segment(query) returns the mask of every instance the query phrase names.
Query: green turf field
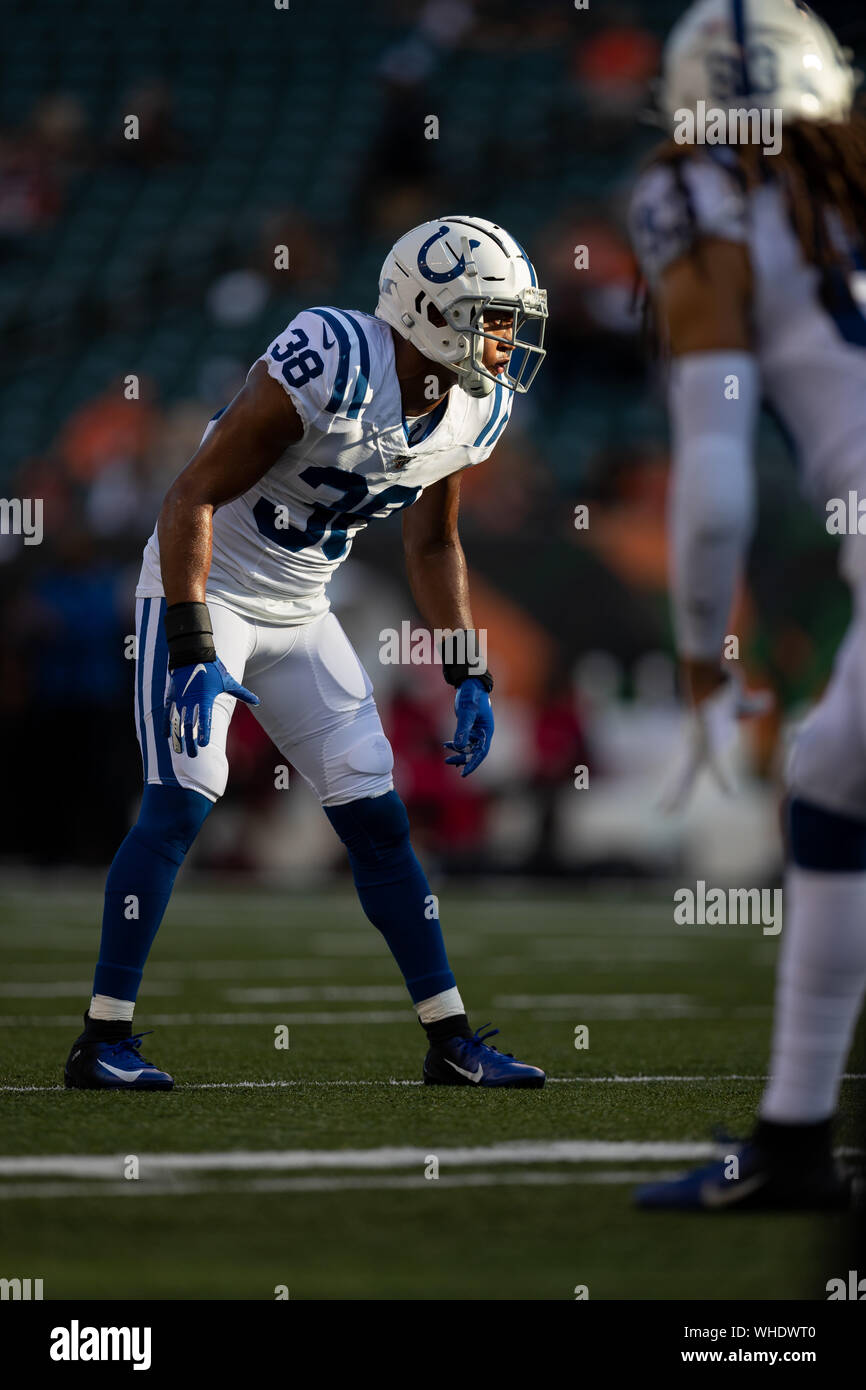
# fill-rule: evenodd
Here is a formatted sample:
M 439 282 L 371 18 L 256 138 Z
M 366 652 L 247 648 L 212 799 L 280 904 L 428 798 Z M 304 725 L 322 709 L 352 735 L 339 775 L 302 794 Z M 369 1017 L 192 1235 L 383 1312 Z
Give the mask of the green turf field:
M 102 885 L 23 883 L 0 896 L 0 1247 L 3 1277 L 43 1278 L 45 1298 L 273 1298 L 279 1285 L 294 1299 L 391 1298 L 573 1299 L 578 1285 L 592 1298 L 823 1298 L 839 1220 L 799 1216 L 675 1217 L 639 1214 L 629 1204 L 635 1179 L 693 1165 L 718 1123 L 742 1134 L 751 1122 L 766 1064 L 775 940 L 752 928 L 674 926 L 672 896 L 659 890 L 541 893 L 523 885 L 444 890 L 440 904 L 450 954 L 474 1026 L 493 1019 L 503 1048 L 547 1069 L 544 1091 L 506 1093 L 418 1086 L 425 1044 L 381 937 L 363 918 L 349 889 L 317 897 L 196 884 L 190 877 L 174 898 L 152 955 L 137 1013 L 137 1026 L 157 1029 L 142 1050 L 177 1079 L 172 1094 L 102 1095 L 62 1090 L 62 1065 L 89 995 Z M 577 1026 L 588 1028 L 588 1049 L 574 1048 Z M 289 1048 L 275 1048 L 275 1029 L 288 1028 Z M 850 1080 L 843 1094 L 848 1107 L 862 1081 Z M 652 1151 L 649 1142 L 686 1146 Z

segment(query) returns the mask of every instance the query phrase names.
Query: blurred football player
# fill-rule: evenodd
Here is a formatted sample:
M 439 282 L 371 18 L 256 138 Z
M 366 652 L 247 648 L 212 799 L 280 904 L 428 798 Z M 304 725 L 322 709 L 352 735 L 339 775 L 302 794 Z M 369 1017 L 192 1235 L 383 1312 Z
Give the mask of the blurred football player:
M 668 401 L 672 435 L 671 583 L 677 645 L 691 708 L 688 738 L 674 799 L 683 801 L 701 767 L 717 770 L 738 718 L 758 708 L 723 667 L 723 639 L 753 525 L 755 428 L 762 397 L 781 420 L 800 458 L 806 490 L 821 503 L 866 488 L 866 288 L 858 272 L 866 214 L 866 124 L 852 113 L 856 76 L 830 29 L 804 5 L 791 0 L 699 0 L 674 27 L 664 51 L 662 101 L 674 138 L 657 150 L 637 183 L 630 214 L 633 240 L 650 293 L 651 314 L 670 358 Z M 799 733 L 788 774 L 786 910 L 779 964 L 770 1077 L 755 1130 L 733 1165 L 724 1161 L 637 1192 L 642 1207 L 695 1209 L 841 1206 L 849 1200 L 849 1181 L 834 1166 L 831 1136 L 839 1089 L 866 981 L 866 538 L 849 537 L 844 545 L 843 570 L 852 588 L 855 614 L 825 694 Z M 698 144 L 711 130 L 698 122 L 733 109 L 757 110 L 782 121 L 781 142 L 767 139 L 768 122 L 751 124 L 749 141 Z M 692 143 L 676 141 L 690 115 L 696 135 Z
M 401 971 L 429 1043 L 422 1074 L 426 1083 L 491 1087 L 538 1087 L 545 1074 L 484 1043 L 493 1033 L 472 1032 L 446 953 L 432 893 L 410 843 L 407 815 L 392 782 L 392 755 L 365 671 L 328 604 L 327 584 L 367 522 L 404 509 L 403 534 L 409 584 L 425 623 L 447 634 L 442 653 L 444 678 L 455 688 L 456 730 L 446 760 L 470 775 L 488 753 L 494 726 L 490 695 L 493 683 L 473 638 L 466 565 L 457 530 L 460 471 L 488 459 L 508 420 L 515 393 L 527 391 L 544 356 L 546 296 L 524 251 L 504 229 L 483 219 L 447 215 L 416 228 L 397 241 L 382 269 L 376 315 L 317 307 L 300 312 L 253 366 L 241 391 L 209 424 L 198 451 L 168 491 L 146 551 L 137 588 L 135 713 L 146 781 L 139 817 L 118 851 L 108 875 L 99 961 L 83 1032 L 72 1047 L 65 1073 L 67 1087 L 167 1090 L 173 1078 L 142 1058 L 131 1021 L 143 968 L 184 857 L 227 782 L 226 737 L 237 699 L 246 703 L 281 753 L 312 787 L 347 852 L 363 911 L 382 933 Z

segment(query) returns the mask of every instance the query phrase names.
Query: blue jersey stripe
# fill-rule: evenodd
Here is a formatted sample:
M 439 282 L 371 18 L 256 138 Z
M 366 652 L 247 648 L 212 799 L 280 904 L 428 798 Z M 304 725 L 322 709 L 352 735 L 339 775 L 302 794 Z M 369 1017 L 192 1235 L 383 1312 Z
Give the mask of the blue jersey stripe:
M 146 718 L 147 710 L 144 703 L 143 686 L 143 677 L 149 619 L 152 601 L 149 597 L 143 601 L 140 629 L 138 636 L 136 655 L 136 678 L 138 702 L 139 726 L 139 737 L 141 746 L 144 781 L 148 779 L 148 759 L 146 729 Z
M 501 383 L 497 383 L 495 387 L 494 396 L 494 404 L 490 417 L 481 431 L 475 440 L 472 447 L 477 447 L 483 444 L 486 437 L 498 423 L 499 417 L 498 413 L 501 407 L 503 391 Z
M 509 402 L 500 422 L 493 435 L 488 439 L 486 448 L 492 448 L 502 432 L 510 417 L 511 401 L 509 398 Z
M 404 416 L 403 424 L 407 442 L 413 448 L 423 442 L 436 428 L 447 412 L 449 402 L 447 394 L 444 399 L 429 414 L 416 419 L 410 427 Z
M 750 91 L 750 78 L 747 65 L 746 48 L 746 32 L 744 6 L 744 0 L 732 0 L 733 10 L 733 22 L 735 41 L 739 49 L 740 57 L 740 95 L 746 96 Z
M 370 355 L 368 341 L 361 325 L 350 313 L 344 310 L 339 310 L 340 315 L 351 324 L 357 335 L 360 355 L 359 374 L 347 414 L 349 418 L 358 418 L 368 387 L 370 367 Z
M 154 733 L 160 784 L 178 786 L 178 780 L 174 774 L 169 741 L 162 736 L 162 717 L 164 706 L 168 652 L 163 619 L 166 608 L 166 598 L 161 598 L 155 620 L 157 624 L 154 640 L 154 649 L 151 684 L 151 708 L 153 712 Z
M 343 404 L 347 388 L 351 353 L 351 345 L 348 333 L 342 322 L 334 316 L 333 312 L 325 309 L 316 308 L 309 311 L 321 317 L 331 328 L 337 340 L 339 348 L 339 361 L 331 397 L 324 409 L 330 413 L 336 413 Z

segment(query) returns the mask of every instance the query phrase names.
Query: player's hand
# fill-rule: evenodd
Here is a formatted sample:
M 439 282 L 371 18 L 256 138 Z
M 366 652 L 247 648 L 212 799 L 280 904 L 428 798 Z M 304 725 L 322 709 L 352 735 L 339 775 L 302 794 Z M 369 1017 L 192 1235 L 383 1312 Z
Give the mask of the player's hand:
M 258 697 L 234 680 L 219 658 L 212 662 L 180 667 L 171 672 L 164 705 L 163 736 L 170 739 L 172 750 L 180 755 L 184 750 L 184 742 L 188 757 L 196 757 L 199 748 L 207 747 L 210 739 L 214 701 L 220 694 L 225 693 L 248 704 L 257 705 L 261 702 Z
M 461 683 L 457 690 L 455 698 L 455 712 L 457 716 L 457 726 L 454 739 L 443 745 L 454 752 L 445 760 L 447 764 L 462 766 L 461 777 L 467 777 L 477 768 L 487 755 L 494 731 L 494 720 L 489 694 L 478 679 L 471 677 Z
M 687 802 L 702 769 L 706 768 L 723 792 L 730 795 L 737 789 L 731 761 L 731 753 L 737 739 L 737 725 L 740 720 L 764 714 L 773 705 L 773 694 L 768 690 L 747 691 L 738 672 L 734 669 L 719 681 L 701 681 L 699 672 L 688 673 L 693 702 L 686 717 L 682 753 L 659 799 L 659 809 L 669 813 L 682 809 Z

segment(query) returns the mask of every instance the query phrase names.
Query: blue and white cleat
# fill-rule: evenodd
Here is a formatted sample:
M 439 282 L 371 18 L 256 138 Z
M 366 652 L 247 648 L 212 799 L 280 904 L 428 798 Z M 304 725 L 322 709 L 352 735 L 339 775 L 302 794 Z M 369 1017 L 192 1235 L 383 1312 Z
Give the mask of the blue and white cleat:
M 480 1027 L 471 1037 L 457 1036 L 430 1047 L 424 1062 L 423 1073 L 424 1084 L 431 1085 L 473 1086 L 509 1088 L 542 1088 L 546 1078 L 542 1070 L 514 1059 L 513 1055 L 500 1053 L 495 1047 L 486 1045 L 486 1039 L 497 1034 L 500 1030 L 496 1029 L 482 1035 Z
M 842 1210 L 852 1205 L 851 1179 L 838 1171 L 830 1153 L 817 1162 L 806 1164 L 796 1162 L 796 1153 L 783 1165 L 772 1161 L 760 1146 L 750 1141 L 731 1149 L 725 1157 L 694 1170 L 679 1178 L 643 1185 L 636 1189 L 633 1200 L 642 1210 L 687 1211 L 817 1211 Z
M 83 1035 L 74 1043 L 65 1067 L 65 1088 L 136 1091 L 173 1089 L 173 1078 L 142 1057 L 139 1050 L 141 1039 L 148 1034 L 139 1034 L 122 1039 L 111 1041 L 88 1039 Z

